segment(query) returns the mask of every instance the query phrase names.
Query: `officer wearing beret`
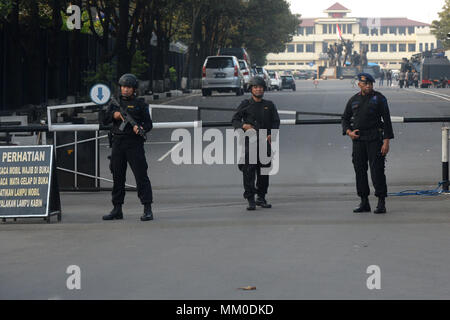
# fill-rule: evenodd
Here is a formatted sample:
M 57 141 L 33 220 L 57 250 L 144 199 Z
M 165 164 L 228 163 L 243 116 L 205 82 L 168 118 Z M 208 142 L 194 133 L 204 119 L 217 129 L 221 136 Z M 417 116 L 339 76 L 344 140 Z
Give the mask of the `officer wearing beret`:
M 394 138 L 387 99 L 380 93 L 373 90 L 374 77 L 367 73 L 360 73 L 358 76 L 360 92 L 351 97 L 347 104 L 343 115 L 342 122 L 343 135 L 347 135 L 351 138 L 353 145 L 352 160 L 356 176 L 356 182 L 357 194 L 361 198 L 361 202 L 354 212 L 370 212 L 371 210 L 368 198 L 370 192 L 367 172 L 369 166 L 372 180 L 375 190 L 375 196 L 379 198 L 377 207 L 374 211 L 375 214 L 386 213 L 385 200 L 387 196 L 387 189 L 385 173 L 385 158 L 389 150 L 389 140 Z
M 252 129 L 258 130 L 261 129 L 267 129 L 267 135 L 268 153 L 270 153 L 271 133 L 271 129 L 279 129 L 280 123 L 279 115 L 276 107 L 272 101 L 263 99 L 264 92 L 266 88 L 266 84 L 263 78 L 256 76 L 249 81 L 249 87 L 252 97 L 242 101 L 232 119 L 232 124 L 235 129 L 242 129 L 245 131 Z M 247 210 L 255 210 L 257 205 L 263 208 L 271 208 L 271 204 L 267 203 L 265 196 L 267 192 L 269 184 L 269 176 L 261 174 L 261 167 L 270 167 L 270 164 L 261 164 L 259 154 L 259 135 L 258 140 L 251 143 L 257 143 L 257 148 L 253 148 L 258 152 L 256 163 L 251 163 L 249 153 L 250 149 L 250 140 L 245 140 L 245 163 L 239 165 L 239 169 L 243 172 L 244 198 L 248 200 L 248 205 Z M 258 196 L 255 202 L 255 194 Z

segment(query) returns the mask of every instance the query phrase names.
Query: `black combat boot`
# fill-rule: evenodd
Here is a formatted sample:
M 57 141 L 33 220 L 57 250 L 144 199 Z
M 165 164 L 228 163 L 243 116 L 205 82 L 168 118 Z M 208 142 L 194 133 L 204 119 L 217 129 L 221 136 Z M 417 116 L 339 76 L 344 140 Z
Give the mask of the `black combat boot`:
M 261 206 L 263 208 L 270 208 L 273 206 L 270 204 L 266 202 L 268 201 L 266 201 L 264 196 L 258 196 L 256 200 L 256 204 L 257 206 Z
M 122 205 L 120 204 L 115 204 L 113 209 L 110 213 L 110 214 L 103 216 L 103 220 L 110 220 L 119 219 L 123 219 Z
M 385 200 L 385 198 L 383 197 L 379 197 L 378 200 L 377 208 L 374 211 L 375 214 L 382 214 L 386 213 Z
M 255 198 L 256 197 L 252 196 L 247 199 L 248 201 L 248 205 L 247 210 L 255 210 L 256 208 Z
M 144 204 L 144 212 L 143 216 L 141 216 L 140 220 L 142 221 L 146 221 L 153 220 L 153 215 L 151 205 L 151 203 L 146 203 L 148 204 Z
M 353 210 L 353 212 L 357 213 L 366 212 L 371 212 L 371 208 L 369 202 L 368 197 L 361 197 L 361 202 L 358 207 Z

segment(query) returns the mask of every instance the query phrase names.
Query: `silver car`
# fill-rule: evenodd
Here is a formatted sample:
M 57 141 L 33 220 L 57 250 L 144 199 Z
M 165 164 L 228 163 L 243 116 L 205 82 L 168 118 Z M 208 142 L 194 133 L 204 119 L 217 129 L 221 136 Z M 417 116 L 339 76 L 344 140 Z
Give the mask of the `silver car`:
M 244 82 L 244 90 L 247 91 L 248 91 L 248 84 L 250 80 L 251 76 L 250 68 L 245 60 L 239 60 L 239 62 L 240 68 L 243 74 Z
M 235 92 L 238 96 L 244 94 L 244 78 L 238 62 L 237 58 L 233 56 L 210 56 L 205 59 L 202 72 L 202 96 L 210 96 L 213 90 L 220 92 Z

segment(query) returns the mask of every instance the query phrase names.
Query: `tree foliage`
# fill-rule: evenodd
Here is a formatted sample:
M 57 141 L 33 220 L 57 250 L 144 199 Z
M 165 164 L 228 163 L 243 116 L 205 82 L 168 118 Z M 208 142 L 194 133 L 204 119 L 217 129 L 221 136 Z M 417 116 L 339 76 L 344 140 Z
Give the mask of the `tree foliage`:
M 10 81 L 19 93 L 23 81 L 31 91 L 24 93 L 33 97 L 32 101 L 38 101 L 42 91 L 39 87 L 31 85 L 46 77 L 50 83 L 48 90 L 50 95 L 54 92 L 59 92 L 64 82 L 60 81 L 62 65 L 67 61 L 69 66 L 68 93 L 72 95 L 78 95 L 82 89 L 84 73 L 79 71 L 82 64 L 79 50 L 87 50 L 81 46 L 87 32 L 98 45 L 95 61 L 88 68 L 98 68 L 90 71 L 86 81 L 102 80 L 115 82 L 121 74 L 132 71 L 138 73 L 141 79 L 162 80 L 171 78 L 169 55 L 170 44 L 180 40 L 189 47 L 185 59 L 183 75 L 189 79 L 199 79 L 203 62 L 208 55 L 215 55 L 220 47 L 246 47 L 254 63 L 264 64 L 267 53 L 281 51 L 292 36 L 299 22 L 298 16 L 291 14 L 287 0 L 102 0 L 0 0 L 0 27 L 4 30 L 10 44 L 8 50 L 11 69 L 22 62 L 22 69 L 27 70 L 27 76 L 23 78 L 22 73 L 15 73 Z M 67 25 L 67 9 L 70 4 L 79 6 L 81 10 L 81 30 L 68 30 Z M 69 43 L 70 57 L 63 57 L 62 43 Z M 51 50 L 38 50 L 46 40 Z M 10 103 L 16 105 L 21 102 L 17 100 Z
M 449 32 L 450 34 L 450 0 L 445 0 L 445 4 L 442 11 L 440 12 L 439 13 L 439 20 L 434 20 L 432 23 L 432 32 L 435 36 L 436 34 L 437 39 L 441 40 L 445 49 L 450 49 L 450 40 L 446 38 Z

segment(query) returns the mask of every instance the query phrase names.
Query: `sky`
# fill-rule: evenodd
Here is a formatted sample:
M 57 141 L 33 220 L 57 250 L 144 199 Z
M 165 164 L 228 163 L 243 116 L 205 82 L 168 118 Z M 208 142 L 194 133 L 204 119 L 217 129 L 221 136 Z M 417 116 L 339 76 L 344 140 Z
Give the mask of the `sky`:
M 312 1 L 300 0 L 287 0 L 291 5 L 291 12 L 300 14 L 304 17 L 322 17 L 328 15 L 322 12 L 337 2 L 350 10 L 349 17 L 406 17 L 412 20 L 431 24 L 432 21 L 439 19 L 438 12 L 441 12 L 446 0 L 409 0 L 405 1 L 391 0 L 376 0 L 372 1 L 362 0 L 316 0 Z

